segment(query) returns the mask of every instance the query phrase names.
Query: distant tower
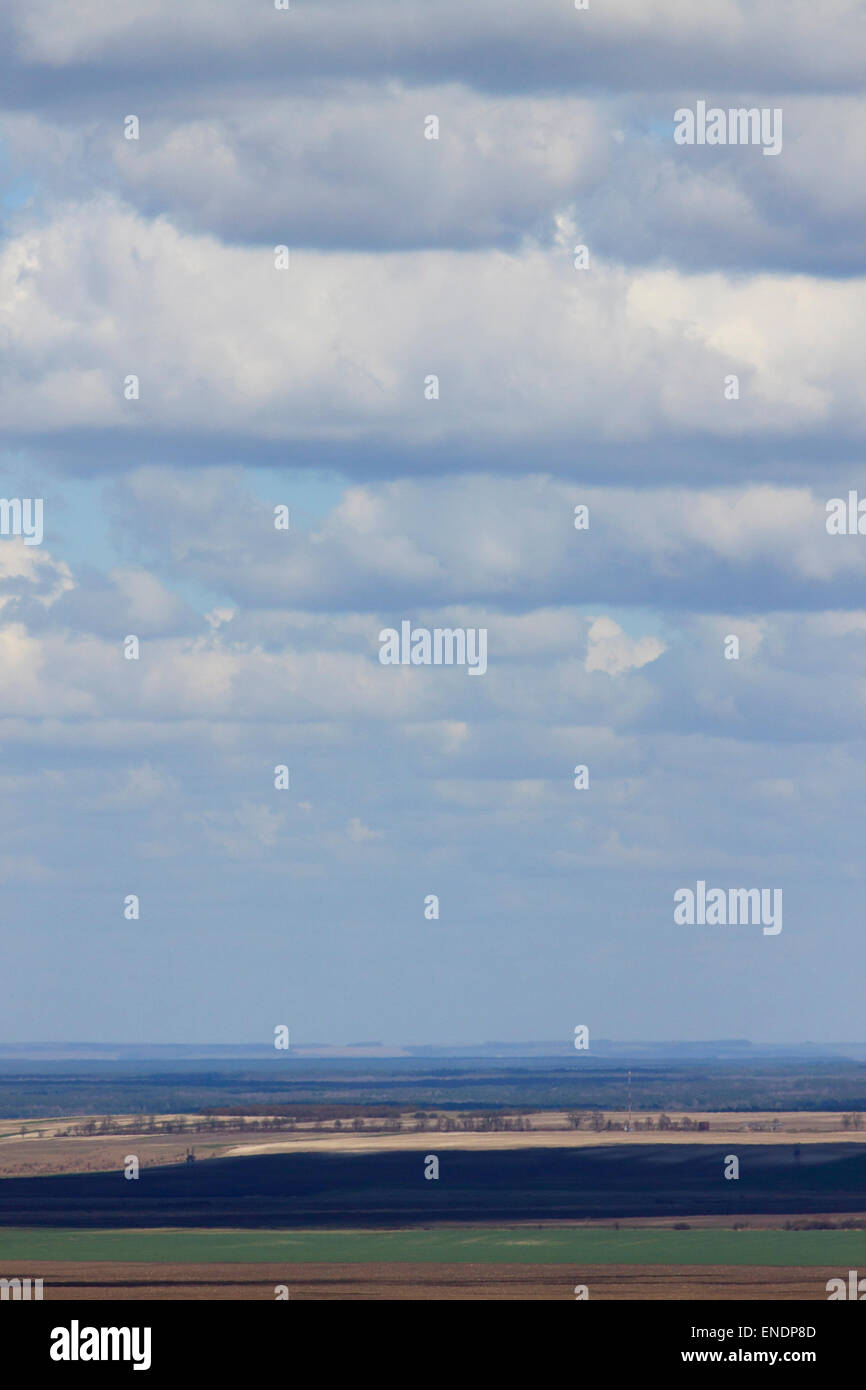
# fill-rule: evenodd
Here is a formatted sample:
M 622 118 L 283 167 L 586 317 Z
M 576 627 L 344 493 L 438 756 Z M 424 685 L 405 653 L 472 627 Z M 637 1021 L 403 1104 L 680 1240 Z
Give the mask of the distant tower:
M 632 1104 L 631 1081 L 631 1071 L 628 1069 L 628 1115 L 625 1128 L 627 1133 L 631 1131 L 632 1123 Z

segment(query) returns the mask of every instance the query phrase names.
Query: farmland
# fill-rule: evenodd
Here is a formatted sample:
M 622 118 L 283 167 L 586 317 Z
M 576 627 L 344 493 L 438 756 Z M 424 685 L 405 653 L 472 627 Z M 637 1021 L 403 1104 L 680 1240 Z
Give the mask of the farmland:
M 0 1226 L 135 1227 L 198 1226 L 263 1228 L 404 1227 L 457 1222 L 503 1224 L 526 1221 L 570 1221 L 704 1215 L 854 1213 L 866 1211 L 866 1145 L 854 1143 L 742 1144 L 738 1179 L 726 1180 L 729 1145 L 658 1142 L 648 1144 L 482 1150 L 464 1147 L 441 1151 L 438 1180 L 425 1180 L 426 1155 L 423 1148 L 377 1152 L 324 1152 L 270 1153 L 231 1158 L 215 1157 L 203 1163 L 142 1167 L 138 1180 L 125 1181 L 122 1169 L 0 1180 Z M 435 1139 L 427 1151 L 436 1154 Z
M 30 1266 L 33 1277 L 44 1279 L 44 1300 L 147 1301 L 273 1301 L 278 1292 L 294 1301 L 401 1300 L 574 1301 L 577 1278 L 593 1300 L 625 1301 L 825 1301 L 827 1281 L 839 1275 L 840 1267 L 780 1267 L 608 1265 L 564 1269 L 562 1265 L 498 1263 L 310 1263 L 290 1265 L 244 1264 L 171 1265 L 37 1262 Z
M 162 1072 L 148 1081 L 102 1067 L 71 1082 L 46 1074 L 32 1091 L 36 1102 L 16 1112 L 9 1103 L 27 1079 L 6 1073 L 6 1116 L 0 1120 L 0 1275 L 44 1278 L 47 1298 L 261 1300 L 285 1286 L 293 1299 L 573 1299 L 576 1283 L 601 1299 L 824 1300 L 827 1279 L 866 1265 L 866 1100 L 862 1064 L 828 1063 L 825 1070 L 764 1063 L 738 1078 L 730 1068 L 636 1067 L 630 1082 L 619 1067 L 440 1065 L 338 1063 L 277 1071 Z M 424 1179 L 429 1155 L 439 1161 L 437 1180 Z M 724 1176 L 732 1154 L 740 1166 L 735 1181 Z M 131 1155 L 139 1167 L 135 1181 L 123 1176 Z
M 3 1264 L 39 1261 L 124 1262 L 151 1264 L 276 1264 L 465 1263 L 557 1264 L 573 1267 L 609 1265 L 787 1267 L 839 1267 L 866 1261 L 866 1230 L 790 1230 L 768 1227 L 740 1230 L 720 1226 L 681 1230 L 666 1226 L 636 1228 L 533 1226 L 509 1227 L 441 1227 L 426 1230 L 304 1231 L 190 1229 L 132 1230 L 11 1229 L 0 1232 Z
M 574 1300 L 576 1286 L 585 1287 L 593 1300 L 691 1300 L 784 1301 L 825 1300 L 827 1281 L 864 1262 L 866 1232 L 849 1230 L 788 1230 L 766 1226 L 748 1230 L 714 1227 L 680 1230 L 665 1226 L 621 1229 L 522 1226 L 509 1228 L 447 1227 L 418 1231 L 321 1231 L 129 1230 L 125 1231 L 7 1230 L 0 1236 L 0 1272 L 16 1269 L 43 1280 L 46 1300 L 274 1300 L 279 1289 L 293 1300 Z
M 331 1107 L 313 1118 L 306 1112 L 316 1108 L 297 1106 L 290 1115 L 204 1116 L 193 1114 L 170 1114 L 146 1119 L 134 1114 L 39 1119 L 10 1118 L 0 1122 L 0 1178 L 120 1170 L 131 1149 L 147 1167 L 182 1163 L 191 1144 L 197 1160 L 283 1153 L 363 1153 L 461 1150 L 488 1152 L 504 1149 L 565 1148 L 602 1148 L 613 1145 L 756 1145 L 839 1144 L 858 1137 L 862 1120 L 860 1113 L 779 1111 L 646 1113 L 630 1117 L 627 1112 L 532 1111 L 378 1112 L 360 1107 Z

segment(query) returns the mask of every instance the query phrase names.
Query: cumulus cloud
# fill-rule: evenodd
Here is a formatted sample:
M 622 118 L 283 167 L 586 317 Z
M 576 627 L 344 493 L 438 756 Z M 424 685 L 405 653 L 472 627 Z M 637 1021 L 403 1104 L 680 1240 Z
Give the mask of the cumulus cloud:
M 349 840 L 356 844 L 360 844 L 383 839 L 382 832 L 376 831 L 365 825 L 358 817 L 350 819 L 346 832 Z
M 74 589 L 75 584 L 68 565 L 36 546 L 29 546 L 19 537 L 9 537 L 0 541 L 0 609 L 7 609 L 26 599 L 48 609 L 64 595 Z
M 350 469 L 357 450 L 383 440 L 393 452 L 450 447 L 513 467 L 516 447 L 543 449 L 564 460 L 566 448 L 706 436 L 720 452 L 745 436 L 818 437 L 832 428 L 853 440 L 863 436 L 861 319 L 866 308 L 866 281 L 839 283 L 802 277 L 683 275 L 673 270 L 626 274 L 620 267 L 598 265 L 591 275 L 576 272 L 564 257 L 537 249 L 513 256 L 429 252 L 391 256 L 301 254 L 287 273 L 276 270 L 270 252 L 227 248 L 208 237 L 184 237 L 166 220 L 150 224 L 110 202 L 69 209 L 51 225 L 8 243 L 0 258 L 0 286 L 9 303 L 1 354 L 5 369 L 0 401 L 11 434 L 44 434 L 47 430 L 118 431 L 124 438 L 237 435 L 316 452 L 317 444 L 339 449 Z M 139 377 L 140 399 L 124 398 L 129 373 Z M 729 374 L 739 377 L 739 399 L 724 396 Z M 424 394 L 432 373 L 438 380 L 438 399 Z M 104 454 L 92 458 L 93 470 L 109 463 Z
M 861 275 L 866 267 L 861 235 L 866 195 L 858 175 L 864 111 L 862 95 L 781 95 L 784 158 L 766 159 L 756 147 L 675 145 L 673 112 L 709 93 L 676 89 L 644 95 L 486 94 L 460 84 L 414 87 L 396 80 L 387 83 L 354 83 L 254 100 L 244 90 L 189 98 L 185 110 L 171 107 L 144 116 L 137 141 L 124 139 L 122 121 L 56 120 L 52 114 L 8 113 L 3 129 L 6 160 L 27 179 L 32 192 L 19 216 L 7 214 L 10 226 L 52 217 L 61 203 L 91 199 L 96 169 L 100 188 L 148 219 L 166 215 L 181 231 L 214 235 L 229 243 L 380 252 L 427 248 L 516 250 L 524 241 L 561 248 L 570 260 L 576 244 L 587 244 L 593 257 L 630 264 L 677 266 L 682 270 L 734 269 Z M 763 90 L 745 92 L 725 86 L 709 99 L 725 108 L 765 106 Z M 433 113 L 439 123 L 436 141 L 424 138 L 426 118 Z
M 680 608 L 758 611 L 763 607 L 792 606 L 818 609 L 858 602 L 866 572 L 866 553 L 855 536 L 830 536 L 826 530 L 828 500 L 847 493 L 857 471 L 840 466 L 820 487 L 759 484 L 719 487 L 647 486 L 640 490 L 563 481 L 538 473 L 511 479 L 482 474 L 350 485 L 321 517 L 288 532 L 275 530 L 273 504 L 252 493 L 240 470 L 204 469 L 195 477 L 165 468 L 139 468 L 111 486 L 110 505 L 117 537 L 141 563 L 156 566 L 175 580 L 192 575 L 211 590 L 234 597 L 246 625 L 253 610 L 262 614 L 258 634 L 279 631 L 275 602 L 324 611 L 363 612 L 389 605 L 454 603 L 471 597 L 513 611 L 566 601 Z M 273 479 L 272 497 L 291 500 L 291 482 Z M 588 507 L 589 528 L 575 531 L 574 510 L 579 504 Z
M 588 633 L 588 649 L 585 665 L 587 671 L 603 671 L 613 676 L 631 668 L 639 668 L 657 659 L 665 651 L 664 643 L 653 637 L 644 637 L 636 641 L 630 639 L 614 621 L 608 618 L 598 618 L 592 623 Z

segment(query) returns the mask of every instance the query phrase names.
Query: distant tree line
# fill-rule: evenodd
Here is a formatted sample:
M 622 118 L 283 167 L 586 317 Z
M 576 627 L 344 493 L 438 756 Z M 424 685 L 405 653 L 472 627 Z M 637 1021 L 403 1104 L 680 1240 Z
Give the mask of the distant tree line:
M 304 1131 L 317 1133 L 350 1132 L 356 1133 L 449 1132 L 477 1133 L 550 1131 L 561 1128 L 563 1118 L 569 1128 L 596 1133 L 626 1130 L 628 1121 L 620 1114 L 614 1119 L 601 1110 L 554 1112 L 554 1123 L 528 1115 L 493 1111 L 451 1112 L 374 1108 L 303 1105 L 296 1107 L 282 1107 L 279 1114 L 261 1114 L 250 1107 L 234 1108 L 227 1112 L 206 1111 L 199 1115 L 157 1117 L 152 1115 L 133 1120 L 110 1117 L 90 1118 L 61 1132 L 61 1137 L 94 1137 L 129 1134 L 254 1133 L 293 1132 L 301 1125 Z M 676 1120 L 663 1111 L 656 1115 L 640 1113 L 631 1117 L 630 1129 L 635 1132 L 709 1131 L 709 1122 L 682 1115 Z M 776 1118 L 759 1121 L 744 1121 L 751 1132 L 779 1132 L 782 1122 Z M 859 1111 L 841 1115 L 842 1128 L 860 1132 L 863 1124 Z

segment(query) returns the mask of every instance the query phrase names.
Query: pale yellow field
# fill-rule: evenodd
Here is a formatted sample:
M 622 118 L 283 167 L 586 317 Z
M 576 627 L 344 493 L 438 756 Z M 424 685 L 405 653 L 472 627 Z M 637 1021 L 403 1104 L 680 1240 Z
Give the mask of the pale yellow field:
M 458 1149 L 478 1151 L 543 1147 L 572 1148 L 619 1145 L 686 1144 L 706 1143 L 716 1145 L 736 1141 L 740 1146 L 751 1144 L 834 1143 L 858 1141 L 858 1133 L 840 1129 L 784 1129 L 760 1132 L 746 1124 L 731 1123 L 731 1117 L 725 1116 L 726 1123 L 706 1131 L 599 1131 L 535 1128 L 530 1132 L 499 1131 L 490 1133 L 425 1131 L 375 1135 L 345 1134 L 319 1135 L 294 1133 L 253 1140 L 224 1149 L 223 1157 L 299 1151 L 362 1153 L 427 1149 L 435 1141 L 436 1150 Z M 861 1131 L 861 1142 L 866 1142 L 866 1135 Z

